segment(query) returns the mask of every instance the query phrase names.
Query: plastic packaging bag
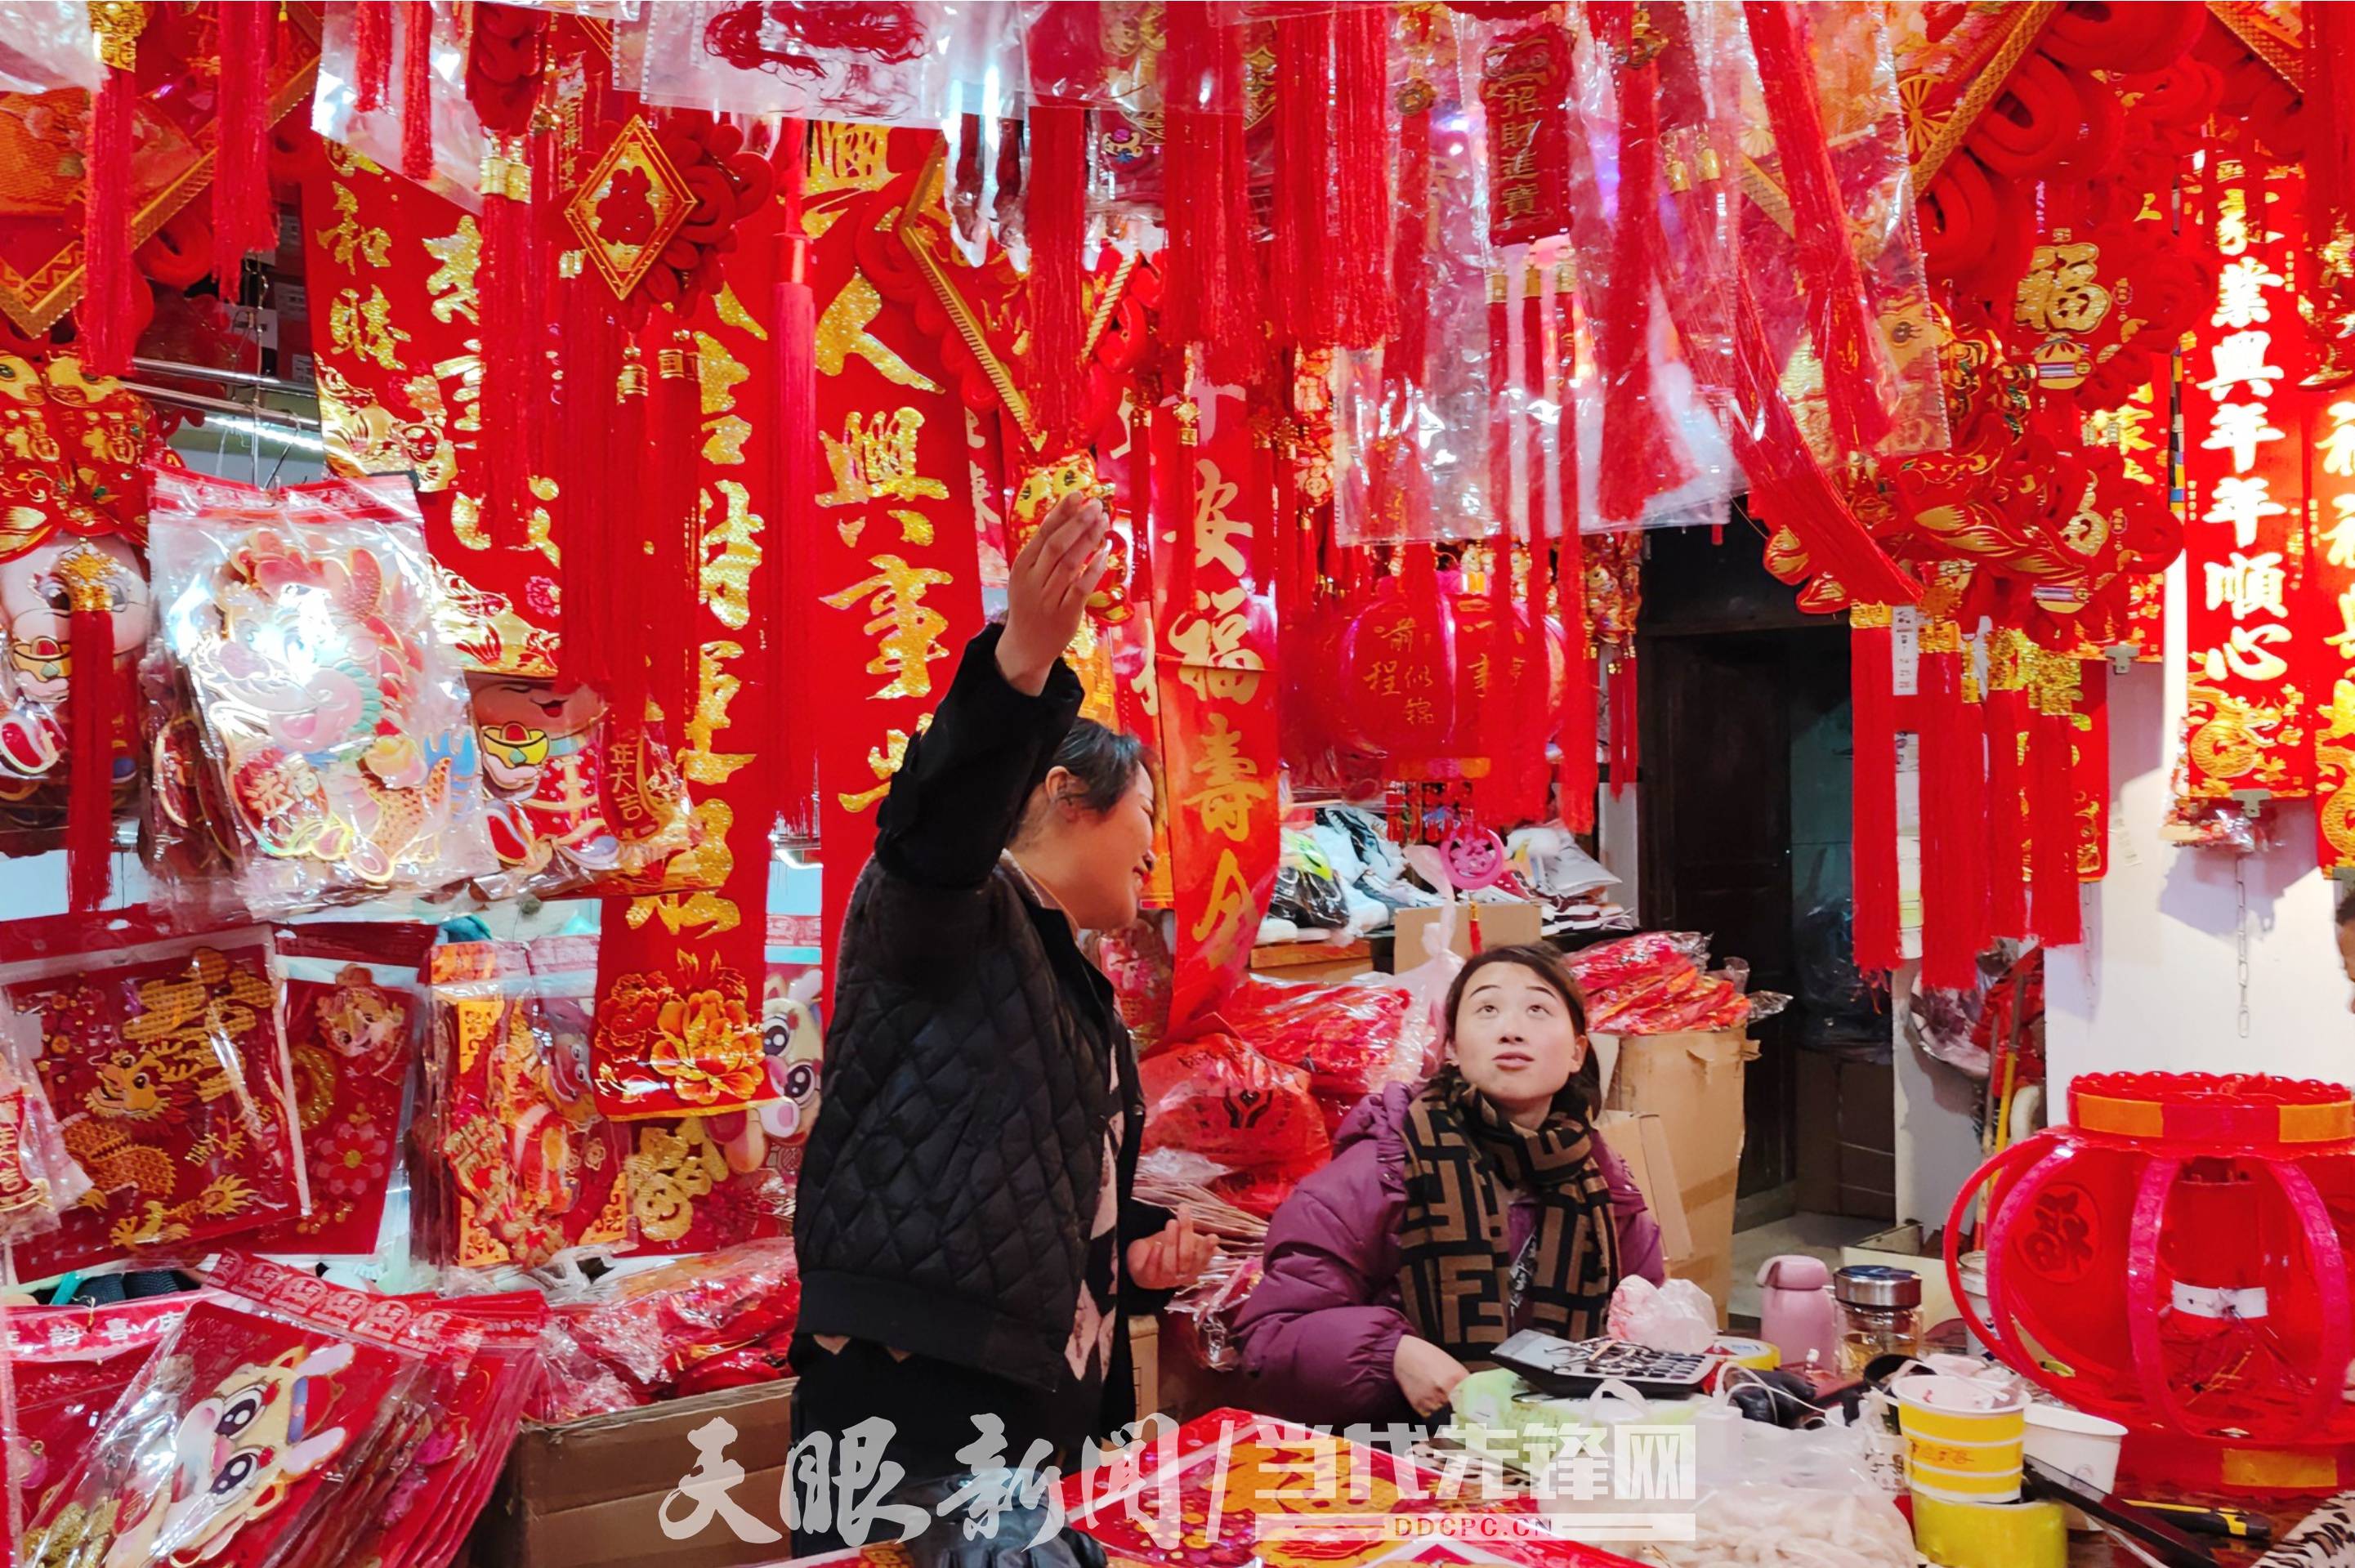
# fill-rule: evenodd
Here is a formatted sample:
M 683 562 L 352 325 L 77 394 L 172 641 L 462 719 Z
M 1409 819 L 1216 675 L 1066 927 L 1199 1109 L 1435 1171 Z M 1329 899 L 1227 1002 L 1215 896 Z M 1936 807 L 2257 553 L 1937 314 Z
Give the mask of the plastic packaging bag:
M 405 478 L 335 480 L 277 492 L 158 467 L 151 471 L 151 557 L 165 642 L 197 702 L 205 759 L 231 810 L 220 834 L 233 848 L 237 892 L 255 913 L 275 918 L 387 894 L 425 894 L 498 869 L 483 822 L 480 770 L 463 677 L 433 623 L 438 574 L 425 549 L 415 496 Z
M 190 1307 L 125 1391 L 69 1477 L 51 1494 L 28 1532 L 27 1556 L 57 1568 L 99 1568 L 103 1563 L 206 1561 L 231 1568 L 273 1568 L 294 1560 L 336 1499 L 367 1477 L 380 1442 L 401 1424 L 428 1383 L 425 1360 L 221 1298 L 207 1298 Z
M 1658 1287 L 1638 1275 L 1628 1275 L 1615 1288 L 1608 1310 L 1607 1331 L 1610 1337 L 1659 1350 L 1696 1355 L 1707 1351 L 1717 1339 L 1716 1314 L 1712 1300 L 1692 1282 L 1678 1279 Z
M 1390 1083 L 1414 1082 L 1420 1075 L 1421 1051 L 1409 1039 L 1406 1024 L 1412 999 L 1402 987 L 1369 979 L 1332 985 L 1285 984 L 1251 976 L 1220 1005 L 1218 1017 L 1239 1039 L 1270 1061 L 1304 1071 L 1317 1097 L 1336 1096 L 1349 1104 Z
M 1146 1106 L 1145 1150 L 1175 1149 L 1197 1155 L 1230 1171 L 1322 1164 L 1329 1156 L 1329 1142 L 1305 1070 L 1273 1061 L 1230 1034 L 1203 1036 L 1146 1061 L 1139 1067 Z
M 1917 1562 L 1912 1532 L 1889 1494 L 1875 1482 L 1862 1427 L 1831 1425 L 1796 1431 L 1747 1421 L 1734 1424 L 1739 1450 L 1731 1471 L 1739 1480 L 1713 1483 L 1706 1474 L 1696 1512 L 1696 1538 L 1689 1541 L 1655 1543 L 1652 1549 L 1669 1568 L 1715 1568 L 1732 1562 L 1767 1568 L 1911 1568 Z
M 312 1201 L 311 1212 L 240 1239 L 241 1250 L 312 1256 L 367 1256 L 378 1253 L 391 1187 L 400 1179 L 402 1116 L 423 1020 L 417 971 L 434 938 L 431 928 L 406 923 L 317 923 L 276 932 L 285 987 L 284 1019 Z
M 0 46 L 0 92 L 36 96 L 60 87 L 79 87 L 94 93 L 101 84 L 102 70 L 92 46 L 87 6 L 74 0 L 37 0 L 12 8 L 8 36 Z
M 645 1398 L 684 1396 L 745 1383 L 774 1381 L 789 1374 L 784 1360 L 798 1319 L 801 1284 L 791 1239 L 781 1237 L 748 1243 L 642 1273 L 607 1277 L 587 1301 L 567 1307 L 562 1313 L 568 1336 L 593 1359 L 621 1374 Z
M 15 1383 L 15 1428 L 7 1434 L 10 1478 L 16 1489 L 21 1520 L 34 1518 L 47 1496 L 79 1465 L 122 1393 L 138 1375 L 154 1349 L 175 1329 L 199 1296 L 184 1295 L 124 1301 L 99 1307 L 16 1307 L 0 1315 L 0 1339 Z
M 317 85 L 312 102 L 311 126 L 321 137 L 345 145 L 388 170 L 400 171 L 405 108 L 401 70 L 389 71 L 382 108 L 364 114 L 358 112 L 353 8 L 327 6 L 323 24 Z M 425 187 L 469 211 L 481 213 L 480 175 L 485 152 L 482 124 L 465 95 L 467 48 L 454 0 L 432 3 L 432 131 L 433 166 Z M 402 5 L 395 33 L 396 51 L 405 45 L 405 31 L 415 15 L 425 10 L 429 0 L 410 0 Z
M 1011 32 L 1014 6 L 901 0 L 887 5 L 747 4 L 740 0 L 666 0 L 641 7 L 637 20 L 620 23 L 621 31 L 645 33 L 639 80 L 620 82 L 655 103 L 748 114 L 768 114 L 910 126 L 938 126 L 951 111 L 953 82 L 965 75 L 978 81 L 991 60 L 1020 69 L 1019 41 Z M 996 26 L 989 13 L 1007 13 Z
M 115 1263 L 152 1267 L 213 1250 L 219 1239 L 308 1211 L 307 1178 L 282 1019 L 282 991 L 268 930 L 258 928 L 176 936 L 144 911 L 0 923 L 0 1022 L 14 1040 L 38 1039 L 37 1074 L 51 1105 L 59 1111 L 61 1142 L 87 1173 L 98 1199 L 62 1212 L 58 1230 L 18 1247 L 12 1261 L 21 1278 L 36 1278 Z
M 56 1112 L 42 1083 L 37 1065 L 42 1048 L 37 1027 L 27 1019 L 10 1019 L 11 1027 L 0 1029 L 0 1244 L 56 1232 L 62 1213 L 71 1209 L 91 1189 L 91 1178 L 67 1149 Z

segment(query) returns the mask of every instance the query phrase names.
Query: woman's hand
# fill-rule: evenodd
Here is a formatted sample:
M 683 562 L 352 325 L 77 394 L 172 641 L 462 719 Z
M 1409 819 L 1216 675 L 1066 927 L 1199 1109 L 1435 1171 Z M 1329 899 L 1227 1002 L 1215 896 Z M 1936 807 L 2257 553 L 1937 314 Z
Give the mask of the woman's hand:
M 1010 685 L 1030 697 L 1041 693 L 1053 665 L 1076 636 L 1087 601 L 1110 561 L 1110 520 L 1103 506 L 1083 490 L 1064 496 L 1051 510 L 1010 568 L 1006 624 L 996 649 L 997 667 Z
M 1469 1375 L 1467 1369 L 1444 1349 L 1419 1338 L 1408 1334 L 1398 1340 L 1393 1358 L 1393 1375 L 1398 1385 L 1418 1415 L 1428 1417 L 1449 1404 L 1456 1386 Z
M 1190 1210 L 1183 1211 L 1156 1235 L 1132 1243 L 1126 1252 L 1127 1277 L 1145 1290 L 1157 1292 L 1178 1291 L 1192 1284 L 1199 1277 L 1215 1251 L 1215 1238 L 1195 1231 Z

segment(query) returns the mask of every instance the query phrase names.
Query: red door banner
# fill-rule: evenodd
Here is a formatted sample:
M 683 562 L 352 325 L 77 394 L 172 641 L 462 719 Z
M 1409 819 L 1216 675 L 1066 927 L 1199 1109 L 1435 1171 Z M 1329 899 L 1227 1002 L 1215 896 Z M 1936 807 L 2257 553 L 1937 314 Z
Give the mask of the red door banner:
M 2212 312 L 2198 327 L 2183 379 L 2185 429 L 2202 437 L 2186 447 L 2189 709 L 2186 719 L 2185 794 L 2194 800 L 2216 800 L 2255 790 L 2275 798 L 2307 795 L 2315 780 L 2296 627 L 2305 576 L 2306 508 L 2303 377 L 2307 360 L 2295 284 L 2300 240 L 2298 173 L 2212 155 L 2201 210 L 2220 266 Z
M 1176 923 L 1169 1039 L 1181 1040 L 1244 975 L 1279 862 L 1280 820 L 1274 609 L 1261 565 L 1270 546 L 1269 453 L 1257 442 L 1247 401 L 1232 389 L 1218 389 L 1200 400 L 1184 394 L 1163 401 L 1153 421 L 1152 560 L 1156 592 L 1155 629 Z

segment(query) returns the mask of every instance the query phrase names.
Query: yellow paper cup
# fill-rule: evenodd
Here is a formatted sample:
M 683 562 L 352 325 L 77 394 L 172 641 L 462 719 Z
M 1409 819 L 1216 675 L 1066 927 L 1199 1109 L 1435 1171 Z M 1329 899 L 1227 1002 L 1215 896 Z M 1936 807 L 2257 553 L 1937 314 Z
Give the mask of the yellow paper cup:
M 1898 1403 L 1900 1427 L 1908 1439 L 1966 1444 L 2019 1443 L 2025 1435 L 2027 1403 L 2026 1395 L 1981 1381 L 1935 1373 L 1913 1375 L 1893 1381 L 1889 1391 Z
M 2069 1548 L 2062 1509 L 2052 1502 L 1999 1505 L 1948 1500 L 1917 1489 L 1913 1495 L 1913 1519 L 1916 1544 L 1924 1558 L 1945 1568 L 2063 1568 Z
M 1917 1463 L 1945 1470 L 1981 1475 L 2019 1475 L 2022 1467 L 2024 1445 L 2021 1439 L 1976 1445 L 1927 1437 L 1908 1437 L 1907 1443 L 1909 1456 Z
M 1907 1467 L 1908 1482 L 1917 1490 L 1945 1499 L 1969 1502 L 2003 1502 L 2017 1499 L 2020 1492 L 2022 1472 L 2017 1464 L 2007 1473 L 1973 1473 L 1927 1466 L 1909 1456 Z

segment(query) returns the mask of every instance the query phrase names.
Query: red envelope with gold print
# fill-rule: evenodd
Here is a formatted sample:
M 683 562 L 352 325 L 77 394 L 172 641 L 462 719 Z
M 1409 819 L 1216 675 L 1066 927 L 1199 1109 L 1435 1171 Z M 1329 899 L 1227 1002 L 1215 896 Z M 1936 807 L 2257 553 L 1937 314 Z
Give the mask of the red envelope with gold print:
M 165 936 L 152 918 L 122 915 L 11 923 L 0 928 L 0 1026 L 37 1032 L 39 1078 L 60 1123 L 62 1142 L 91 1179 L 92 1194 L 60 1216 L 60 1229 L 20 1246 L 13 1260 L 19 1277 L 35 1279 L 129 1256 L 147 1265 L 211 1251 L 218 1239 L 303 1212 L 304 1180 L 268 931 L 261 927 L 199 936 Z

